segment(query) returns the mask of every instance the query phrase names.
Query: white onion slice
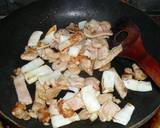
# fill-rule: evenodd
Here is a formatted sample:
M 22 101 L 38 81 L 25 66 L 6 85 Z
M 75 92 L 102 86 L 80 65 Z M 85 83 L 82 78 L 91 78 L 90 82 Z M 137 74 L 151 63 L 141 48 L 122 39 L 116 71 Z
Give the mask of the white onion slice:
M 28 41 L 28 46 L 33 47 L 37 46 L 38 42 L 39 42 L 40 38 L 43 33 L 42 31 L 34 31 L 31 35 Z
M 132 104 L 128 103 L 124 106 L 124 108 L 119 111 L 114 117 L 113 122 L 119 123 L 123 125 L 127 125 L 129 121 L 130 120 L 132 115 L 135 108 Z
M 49 85 L 53 83 L 51 82 L 53 82 L 58 79 L 61 75 L 61 72 L 57 70 L 54 71 L 49 74 L 43 75 L 44 76 L 39 76 L 38 79 L 42 85 L 43 84 L 45 83 Z
M 104 71 L 102 77 L 102 83 L 101 81 L 103 89 L 103 93 L 113 92 L 114 91 L 115 77 L 115 73 L 112 71 Z
M 44 63 L 44 62 L 41 58 L 37 58 L 33 60 L 23 66 L 22 65 L 21 71 L 24 73 L 28 72 L 37 68 L 43 65 Z
M 83 100 L 86 107 L 89 112 L 89 113 L 93 113 L 98 111 L 100 108 L 100 102 L 99 104 L 98 100 L 96 96 L 96 92 L 91 85 L 90 85 L 83 87 L 81 90 L 81 95 Z
M 128 79 L 130 80 L 124 80 L 124 83 L 127 89 L 135 91 L 144 92 L 152 91 L 152 87 L 151 82 L 145 81 L 140 81 L 132 79 Z
M 68 36 L 64 35 L 61 35 L 60 38 L 60 43 L 63 43 L 67 41 L 70 37 L 68 34 Z
M 79 92 L 79 88 L 73 86 L 71 86 L 69 87 L 67 88 L 75 93 Z
M 85 25 L 85 24 L 88 22 L 84 20 L 84 21 L 79 22 L 78 25 L 78 26 L 80 30 L 84 29 Z
M 39 41 L 45 44 L 49 44 L 53 42 L 54 36 L 54 32 L 51 32 L 45 36 L 44 39 L 43 39 Z
M 78 46 L 74 46 L 70 47 L 68 53 L 70 56 L 77 57 L 81 49 L 81 45 L 76 45 Z
M 76 113 L 75 115 L 69 118 L 65 118 L 61 115 L 56 115 L 51 117 L 51 121 L 53 128 L 56 128 L 64 126 L 69 124 L 75 121 L 79 121 L 80 120 L 78 115 Z
M 53 71 L 49 66 L 45 65 L 42 66 L 36 69 L 26 73 L 25 75 L 24 73 L 25 77 L 25 78 L 28 84 L 31 84 L 35 82 L 35 80 L 36 82 L 39 76 L 40 78 L 40 76 L 52 73 Z
M 63 98 L 65 100 L 67 100 L 74 97 L 75 95 L 75 93 L 69 92 L 67 92 Z

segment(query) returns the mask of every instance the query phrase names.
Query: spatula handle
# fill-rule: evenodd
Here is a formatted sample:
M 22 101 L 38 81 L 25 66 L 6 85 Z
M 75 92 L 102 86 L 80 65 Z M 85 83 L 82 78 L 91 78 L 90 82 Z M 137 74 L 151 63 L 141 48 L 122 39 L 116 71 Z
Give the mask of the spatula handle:
M 144 53 L 142 58 L 138 60 L 137 61 L 141 68 L 145 71 L 147 75 L 149 75 L 154 82 L 160 87 L 160 64 L 148 53 L 146 52 Z

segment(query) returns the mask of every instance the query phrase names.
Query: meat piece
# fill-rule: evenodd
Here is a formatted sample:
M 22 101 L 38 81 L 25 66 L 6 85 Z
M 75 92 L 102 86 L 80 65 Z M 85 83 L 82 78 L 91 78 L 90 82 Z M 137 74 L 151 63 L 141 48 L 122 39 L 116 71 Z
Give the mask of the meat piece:
M 64 118 L 68 118 L 72 117 L 75 113 L 74 110 L 69 107 L 64 101 L 65 100 L 60 99 L 58 102 L 59 113 L 63 115 Z
M 19 119 L 28 120 L 30 119 L 30 117 L 26 109 L 26 106 L 24 104 L 20 103 L 16 103 L 16 104 L 12 110 L 12 115 Z
M 82 32 L 79 31 L 77 32 L 73 35 L 66 41 L 64 43 L 60 43 L 59 46 L 59 50 L 62 51 L 67 48 L 75 44 L 76 43 L 77 43 L 83 40 L 84 38 L 84 36 Z
M 14 83 L 16 91 L 18 97 L 18 101 L 26 105 L 32 104 L 32 99 L 30 94 L 27 88 L 27 86 L 24 79 L 23 75 L 19 75 L 19 76 L 14 77 Z
M 97 58 L 98 60 L 102 60 L 107 59 L 109 52 L 109 47 L 105 45 L 105 46 L 102 47 L 98 49 Z
M 112 101 L 113 97 L 113 94 L 109 93 L 105 93 L 107 94 L 101 94 L 98 96 L 98 100 L 100 104 L 104 104 L 104 103 Z
M 21 54 L 21 59 L 24 60 L 28 60 L 29 61 L 35 59 L 38 55 L 37 51 L 36 50 L 36 49 L 28 47 L 27 47 L 24 52 L 24 53 Z
M 91 76 L 92 74 L 93 76 L 93 64 L 91 60 L 85 57 L 82 57 L 80 60 L 80 66 L 82 70 L 83 70 Z
M 86 110 L 88 109 L 83 109 L 79 112 L 78 116 L 79 115 L 80 120 L 85 120 L 89 119 L 90 115 L 90 113 Z
M 52 69 L 62 71 L 66 70 L 68 63 L 60 60 L 58 60 L 54 61 L 54 63 L 52 65 Z
M 43 108 L 42 108 L 38 110 L 38 120 L 44 124 L 45 125 L 49 125 L 49 122 L 51 118 L 50 112 L 49 114 L 48 109 L 47 107 Z
M 99 67 L 99 71 L 105 71 L 110 69 L 111 67 L 111 63 L 109 63 L 105 65 L 100 68 Z
M 70 22 L 69 26 L 66 27 L 66 28 L 69 32 L 74 33 L 80 30 L 77 24 L 71 23 Z
M 123 74 L 122 76 L 122 80 L 128 80 L 133 78 L 133 75 L 129 74 Z
M 107 57 L 105 57 L 107 58 L 103 60 L 99 60 L 97 59 L 94 64 L 94 69 L 98 69 L 105 65 L 109 63 L 121 52 L 122 52 L 122 45 L 121 44 L 115 47 L 110 50 Z
M 74 74 L 77 74 L 78 75 L 81 71 L 80 67 L 78 65 L 74 64 L 69 64 L 68 66 L 68 70 Z
M 121 110 L 119 106 L 113 102 L 111 101 L 104 103 L 98 113 L 99 117 L 102 122 L 109 121 L 111 121 L 115 115 L 115 114 Z
M 134 73 L 134 78 L 137 80 L 144 80 L 148 77 L 147 76 L 140 68 L 140 67 L 137 66 L 139 65 L 133 64 L 132 66 Z
M 124 83 L 114 68 L 112 68 L 111 71 L 113 71 L 115 75 L 115 87 L 118 93 L 123 100 L 126 96 L 127 94 L 127 88 L 126 88 Z
M 93 86 L 94 89 L 98 91 L 100 90 L 99 83 L 100 85 L 100 81 L 94 77 L 87 77 L 84 82 L 85 86 L 89 85 Z
M 55 115 L 59 115 L 60 114 L 59 111 L 57 104 L 57 100 L 55 100 L 50 104 L 49 109 L 49 111 L 51 116 Z
M 105 21 L 100 22 L 95 20 L 91 20 L 90 22 L 86 23 L 84 30 L 85 37 L 86 36 L 89 38 L 104 37 L 109 36 L 113 34 L 110 29 L 111 27 L 110 23 Z
M 103 46 L 107 48 L 108 50 L 109 48 L 109 46 L 107 40 L 102 38 L 93 38 L 92 40 L 91 38 L 91 43 L 92 47 L 97 48 L 98 48 L 98 49 L 103 47 Z
M 135 108 L 132 104 L 128 103 L 123 107 L 125 108 L 121 109 L 122 110 L 117 113 L 116 112 L 116 116 L 115 114 L 114 117 L 113 122 L 119 123 L 123 125 L 127 125 L 129 121 L 130 120 L 132 115 Z
M 67 100 L 65 100 L 65 102 L 70 108 L 74 110 L 74 111 L 79 110 L 79 109 L 84 107 L 84 104 L 81 98 L 81 95 L 80 94 L 76 94 L 75 96 Z

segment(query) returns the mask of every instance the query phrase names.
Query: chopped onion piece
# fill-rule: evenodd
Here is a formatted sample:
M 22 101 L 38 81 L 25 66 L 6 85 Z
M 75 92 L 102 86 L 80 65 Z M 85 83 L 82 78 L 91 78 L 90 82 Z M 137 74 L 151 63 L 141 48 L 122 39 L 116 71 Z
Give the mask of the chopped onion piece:
M 24 73 L 25 77 L 25 78 L 29 85 L 30 84 L 31 84 L 35 82 L 35 80 L 36 82 L 39 76 L 40 78 L 40 76 L 52 73 L 53 71 L 49 66 L 45 65 L 42 66 L 36 69 L 26 73 L 25 75 Z
M 67 88 L 75 93 L 79 92 L 79 88 L 73 86 L 71 86 L 69 87 Z
M 42 31 L 34 31 L 31 35 L 28 41 L 28 46 L 33 47 L 37 46 L 38 42 L 39 42 L 40 38 L 43 33 Z
M 70 47 L 68 53 L 70 56 L 77 57 L 81 49 L 81 45 L 76 45 L 78 46 L 74 46 Z
M 152 87 L 151 82 L 145 81 L 140 81 L 132 79 L 128 79 L 130 80 L 124 80 L 124 85 L 125 83 L 126 88 L 134 91 L 145 92 L 152 91 Z
M 66 42 L 70 37 L 68 34 L 68 36 L 64 35 L 61 35 L 60 38 L 60 43 Z
M 28 72 L 37 68 L 43 65 L 44 63 L 44 62 L 41 58 L 37 58 L 28 63 L 23 66 L 22 65 L 21 71 L 24 73 Z
M 78 115 L 76 113 L 75 115 L 69 118 L 65 118 L 61 115 L 56 115 L 51 117 L 51 121 L 53 128 L 56 128 L 67 125 L 75 121 L 79 121 L 80 120 Z
M 58 79 L 61 75 L 61 72 L 57 70 L 54 71 L 49 74 L 43 75 L 44 76 L 39 76 L 38 79 L 42 85 L 43 84 L 45 83 L 49 85 L 53 83 L 51 82 L 53 82 Z
M 39 41 L 46 44 L 49 44 L 53 42 L 54 36 L 54 32 L 52 32 L 48 34 L 44 37 L 45 38 Z
M 123 125 L 127 125 L 129 121 L 130 120 L 132 115 L 135 108 L 132 104 L 128 103 L 124 106 L 124 108 L 119 111 L 114 117 L 113 122 L 119 123 Z
M 98 117 L 98 116 L 97 112 L 93 113 L 92 113 L 89 118 L 91 122 L 92 120 L 92 122 L 95 121 Z
M 103 93 L 113 92 L 114 91 L 115 77 L 115 73 L 112 71 L 104 71 L 102 77 L 102 83 Z
M 85 26 L 85 24 L 88 22 L 86 21 L 82 21 L 78 23 L 78 26 L 81 31 Z
M 67 100 L 75 96 L 75 93 L 69 92 L 67 92 L 63 98 L 65 100 Z
M 89 113 L 93 113 L 98 111 L 100 108 L 100 102 L 99 104 L 98 100 L 96 96 L 96 92 L 91 85 L 89 85 L 84 87 L 83 87 L 81 91 L 82 100 L 83 100 L 86 107 L 89 112 Z

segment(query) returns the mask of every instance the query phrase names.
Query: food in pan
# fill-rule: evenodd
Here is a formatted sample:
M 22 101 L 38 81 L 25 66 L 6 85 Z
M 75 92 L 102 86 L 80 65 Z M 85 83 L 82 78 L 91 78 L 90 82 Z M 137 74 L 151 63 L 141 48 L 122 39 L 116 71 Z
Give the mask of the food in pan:
M 133 114 L 136 107 L 131 103 L 127 103 L 122 109 L 119 105 L 123 99 L 127 96 L 128 90 L 139 91 L 141 92 L 152 91 L 152 87 L 151 82 L 145 81 L 147 75 L 134 63 L 131 68 L 127 67 L 124 69 L 124 73 L 120 76 L 114 67 L 111 66 L 112 61 L 123 49 L 121 44 L 110 49 L 107 39 L 112 36 L 111 25 L 108 21 L 101 21 L 91 20 L 89 21 L 82 21 L 77 24 L 71 23 L 65 28 L 58 29 L 55 24 L 51 27 L 43 38 L 41 38 L 43 31 L 36 31 L 32 33 L 28 41 L 28 45 L 25 47 L 25 51 L 21 54 L 20 58 L 29 62 L 21 67 L 17 68 L 14 72 L 13 80 L 17 94 L 18 100 L 12 110 L 12 115 L 19 119 L 28 120 L 32 118 L 37 119 L 45 125 L 49 125 L 51 123 L 54 128 L 57 128 L 71 123 L 77 121 L 90 119 L 88 120 L 94 121 L 99 118 L 100 122 L 107 122 L 112 121 L 123 125 L 127 125 Z M 35 92 L 33 100 L 27 87 L 27 86 L 35 86 Z M 93 74 L 96 69 L 103 73 L 100 81 Z M 66 94 L 62 97 L 59 98 L 60 91 L 67 90 Z M 89 77 L 82 77 L 81 72 L 87 73 Z M 120 98 L 115 97 L 113 94 L 116 90 L 120 97 Z M 27 105 L 32 105 L 30 109 Z

